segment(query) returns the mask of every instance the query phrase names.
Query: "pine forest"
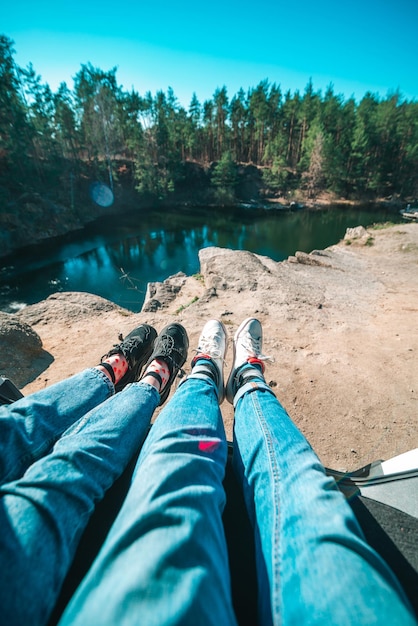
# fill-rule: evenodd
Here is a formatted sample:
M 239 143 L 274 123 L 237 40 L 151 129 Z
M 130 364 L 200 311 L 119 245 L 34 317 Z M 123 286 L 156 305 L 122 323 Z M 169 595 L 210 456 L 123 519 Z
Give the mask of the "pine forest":
M 172 89 L 155 93 L 124 90 L 118 83 L 116 68 L 105 71 L 88 64 L 82 65 L 74 78 L 73 90 L 62 82 L 55 94 L 30 65 L 24 69 L 15 64 L 13 42 L 4 35 L 0 37 L 0 210 L 24 192 L 50 193 L 60 200 L 68 198 L 88 179 L 101 180 L 114 188 L 125 175 L 135 193 L 151 199 L 169 199 L 184 188 L 193 171 L 205 172 L 209 197 L 225 204 L 236 199 L 238 168 L 247 165 L 257 167 L 267 195 L 293 198 L 298 191 L 312 199 L 322 192 L 329 192 L 339 198 L 366 199 L 394 197 L 414 200 L 418 195 L 418 102 L 405 100 L 396 90 L 384 97 L 366 92 L 360 102 L 336 94 L 331 84 L 323 94 L 309 81 L 303 91 L 291 93 L 278 84 L 263 80 L 252 88 L 229 95 L 226 87 L 217 88 L 211 99 L 201 102 L 194 93 L 188 108 L 180 105 Z

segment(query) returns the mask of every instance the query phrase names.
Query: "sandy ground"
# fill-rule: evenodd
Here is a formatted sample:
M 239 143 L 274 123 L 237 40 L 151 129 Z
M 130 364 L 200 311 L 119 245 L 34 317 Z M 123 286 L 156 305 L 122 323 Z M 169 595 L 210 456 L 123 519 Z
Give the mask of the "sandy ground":
M 324 464 L 335 469 L 352 470 L 378 459 L 386 459 L 418 446 L 418 224 L 401 224 L 387 229 L 370 231 L 360 238 L 342 242 L 326 250 L 280 263 L 250 253 L 211 249 L 201 252 L 201 276 L 187 278 L 173 301 L 158 311 L 134 314 L 115 306 L 95 306 L 101 299 L 81 294 L 62 294 L 25 309 L 19 315 L 20 319 L 30 324 L 43 340 L 43 354 L 33 362 L 7 375 L 25 382 L 21 386 L 25 395 L 99 362 L 101 356 L 117 341 L 119 332 L 126 334 L 140 322 L 149 322 L 159 330 L 168 322 L 176 320 L 185 326 L 189 334 L 191 350 L 185 367 L 186 373 L 202 327 L 211 317 L 222 319 L 230 335 L 225 371 L 227 377 L 231 366 L 233 334 L 243 319 L 249 316 L 258 316 L 264 327 L 264 352 L 275 359 L 267 366 L 266 377 L 280 401 L 310 442 Z M 226 401 L 221 407 L 228 438 L 232 437 L 233 409 Z

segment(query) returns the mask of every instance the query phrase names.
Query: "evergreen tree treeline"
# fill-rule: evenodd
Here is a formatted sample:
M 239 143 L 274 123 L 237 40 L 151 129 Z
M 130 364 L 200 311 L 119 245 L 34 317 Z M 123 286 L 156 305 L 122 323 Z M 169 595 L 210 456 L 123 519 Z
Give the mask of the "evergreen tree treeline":
M 335 94 L 331 85 L 323 94 L 309 81 L 303 93 L 283 91 L 279 85 L 264 80 L 246 92 L 242 89 L 230 98 L 225 87 L 217 89 L 212 98 L 201 103 L 194 93 L 188 109 L 180 105 L 172 89 L 141 95 L 135 91 L 125 91 L 117 84 L 116 67 L 105 72 L 88 64 L 82 65 L 74 80 L 73 91 L 64 82 L 54 94 L 30 65 L 22 70 L 14 61 L 13 41 L 3 35 L 0 41 L 0 203 L 22 189 L 55 183 L 68 188 L 82 173 L 87 162 L 113 187 L 121 161 L 130 164 L 135 186 L 139 192 L 156 197 L 165 197 L 181 185 L 185 162 L 193 162 L 210 167 L 213 189 L 223 195 L 234 194 L 237 164 L 253 164 L 261 167 L 266 185 L 271 191 L 283 194 L 301 187 L 312 196 L 325 189 L 340 196 L 363 198 L 397 194 L 404 198 L 418 196 L 418 102 L 404 100 L 397 91 L 384 98 L 368 92 L 359 103 Z

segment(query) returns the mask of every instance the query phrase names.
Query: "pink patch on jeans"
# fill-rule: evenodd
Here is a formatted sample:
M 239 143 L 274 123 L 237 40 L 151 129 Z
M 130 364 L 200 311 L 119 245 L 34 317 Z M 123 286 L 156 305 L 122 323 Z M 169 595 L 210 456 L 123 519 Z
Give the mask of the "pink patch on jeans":
M 220 440 L 204 440 L 199 442 L 198 447 L 200 451 L 209 453 L 213 452 L 218 448 L 220 444 Z

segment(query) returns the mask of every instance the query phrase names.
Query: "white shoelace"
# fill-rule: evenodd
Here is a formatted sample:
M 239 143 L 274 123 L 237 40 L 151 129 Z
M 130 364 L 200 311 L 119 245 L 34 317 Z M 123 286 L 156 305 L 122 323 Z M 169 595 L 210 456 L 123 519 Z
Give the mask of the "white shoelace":
M 240 344 L 243 349 L 248 353 L 250 357 L 255 358 L 261 361 L 264 361 L 272 363 L 274 362 L 274 358 L 270 356 L 262 354 L 261 350 L 261 346 L 262 342 L 261 338 L 256 339 L 248 332 L 242 336 Z
M 203 338 L 200 343 L 196 351 L 196 355 L 202 354 L 207 355 L 215 359 L 223 359 L 223 352 L 219 346 L 219 341 L 218 343 L 216 334 L 214 337 Z

